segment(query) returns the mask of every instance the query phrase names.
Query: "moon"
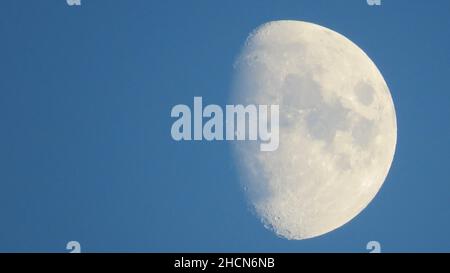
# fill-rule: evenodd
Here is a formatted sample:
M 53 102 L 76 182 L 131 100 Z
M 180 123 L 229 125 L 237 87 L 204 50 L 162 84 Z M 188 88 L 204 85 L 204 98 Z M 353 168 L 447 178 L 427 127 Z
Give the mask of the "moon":
M 341 34 L 316 24 L 299 21 L 274 21 L 262 25 L 251 33 L 234 65 L 234 77 L 231 99 L 234 104 L 262 104 L 279 105 L 279 148 L 272 152 L 260 151 L 259 144 L 251 141 L 237 141 L 232 144 L 244 190 L 253 209 L 264 225 L 283 238 L 299 240 L 320 236 L 344 225 L 360 213 L 373 199 L 384 183 L 394 157 L 397 138 L 397 129 L 395 109 L 388 86 L 379 70 L 363 50 Z

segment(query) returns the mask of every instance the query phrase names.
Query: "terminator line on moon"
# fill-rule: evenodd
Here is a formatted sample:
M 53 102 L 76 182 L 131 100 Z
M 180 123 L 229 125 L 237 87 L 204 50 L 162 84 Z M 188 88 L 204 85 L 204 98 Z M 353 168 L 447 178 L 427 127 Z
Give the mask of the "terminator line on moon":
M 278 104 L 280 109 L 279 148 L 273 152 L 260 152 L 258 144 L 250 142 L 234 142 L 233 149 L 239 164 L 244 188 L 255 211 L 265 225 L 279 235 L 288 239 L 303 239 L 315 237 L 331 231 L 345 224 L 357 215 L 370 203 L 381 187 L 387 175 L 393 159 L 397 136 L 396 114 L 390 92 L 382 75 L 370 58 L 357 46 L 341 34 L 315 24 L 298 21 L 275 21 L 263 25 L 251 34 L 235 64 L 235 78 L 231 99 L 237 104 Z

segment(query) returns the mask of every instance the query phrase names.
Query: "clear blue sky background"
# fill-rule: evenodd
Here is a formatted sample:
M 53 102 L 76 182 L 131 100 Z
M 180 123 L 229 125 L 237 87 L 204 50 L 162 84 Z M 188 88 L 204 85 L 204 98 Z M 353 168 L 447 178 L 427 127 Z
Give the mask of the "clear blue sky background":
M 297 252 L 328 251 L 366 252 L 366 243 L 371 240 L 379 240 L 383 251 L 450 251 L 450 88 L 450 0 L 382 0 L 382 7 L 369 7 L 364 0 L 327 1 L 209 0 L 200 1 L 82 0 L 82 7 L 69 7 L 64 0 L 29 1 L 21 0 L 5 0 L 0 3 L 0 251 L 45 251 L 64 252 L 67 241 L 78 240 L 84 252 L 107 251 L 169 252 L 178 251 Z M 396 107 L 398 123 L 398 145 L 394 162 L 386 182 L 373 202 L 356 218 L 338 230 L 317 238 L 303 241 L 290 241 L 277 237 L 265 228 L 249 210 L 242 192 L 228 142 L 175 143 L 170 137 L 170 109 L 177 103 L 191 104 L 194 96 L 203 96 L 205 104 L 214 103 L 225 105 L 228 99 L 233 63 L 249 32 L 264 22 L 281 19 L 304 20 L 325 26 L 345 35 L 367 52 L 382 72 L 390 88 Z

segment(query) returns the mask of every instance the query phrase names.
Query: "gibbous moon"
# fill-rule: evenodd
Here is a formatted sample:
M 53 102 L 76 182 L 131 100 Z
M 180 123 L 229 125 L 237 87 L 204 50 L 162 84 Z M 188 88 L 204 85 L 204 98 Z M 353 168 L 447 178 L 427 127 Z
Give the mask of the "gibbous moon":
M 394 156 L 397 136 L 396 114 L 389 89 L 382 75 L 370 58 L 355 44 L 337 32 L 315 24 L 298 21 L 274 21 L 261 26 L 250 35 L 235 64 L 235 76 L 231 100 L 236 104 L 278 104 L 280 113 L 279 128 L 279 148 L 272 152 L 259 151 L 259 143 L 252 141 L 238 141 L 233 143 L 233 148 L 238 161 L 244 188 L 255 211 L 265 226 L 280 236 L 290 239 L 303 239 L 315 237 L 331 231 L 347 223 L 364 209 L 376 195 L 386 178 Z

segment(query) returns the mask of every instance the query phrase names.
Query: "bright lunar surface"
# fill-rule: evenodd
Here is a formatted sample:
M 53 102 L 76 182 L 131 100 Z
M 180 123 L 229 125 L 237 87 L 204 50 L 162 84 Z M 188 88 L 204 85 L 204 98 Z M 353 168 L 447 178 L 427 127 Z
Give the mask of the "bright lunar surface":
M 235 141 L 233 146 L 241 171 L 243 186 L 256 213 L 265 225 L 279 235 L 288 239 L 306 239 L 327 233 L 345 224 L 362 211 L 376 195 L 386 178 L 394 156 L 397 134 L 395 109 L 387 84 L 377 67 L 361 49 L 341 34 L 315 24 L 297 21 L 276 21 L 262 25 L 250 35 L 235 64 L 235 76 L 232 98 L 233 104 L 278 104 L 280 113 L 279 148 L 272 152 L 260 151 L 259 143 L 254 141 Z

